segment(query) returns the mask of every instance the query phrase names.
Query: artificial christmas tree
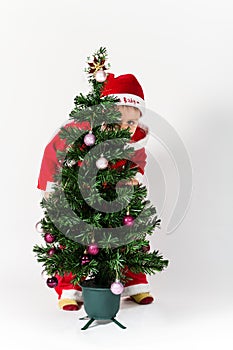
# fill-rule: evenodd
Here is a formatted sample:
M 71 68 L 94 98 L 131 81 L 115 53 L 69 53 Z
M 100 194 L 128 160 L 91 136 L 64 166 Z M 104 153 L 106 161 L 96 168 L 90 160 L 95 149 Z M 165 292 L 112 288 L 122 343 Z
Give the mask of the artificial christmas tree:
M 45 245 L 35 245 L 33 249 L 39 262 L 43 263 L 44 270 L 48 275 L 47 285 L 51 288 L 59 288 L 60 276 L 71 276 L 71 282 L 74 287 L 78 285 L 83 287 L 84 306 L 91 319 L 83 329 L 87 328 L 94 319 L 109 318 L 120 325 L 114 318 L 119 307 L 120 296 L 132 274 L 153 274 L 157 271 L 162 271 L 169 263 L 156 251 L 149 252 L 149 242 L 146 235 L 153 235 L 155 228 L 160 228 L 160 220 L 152 203 L 147 200 L 147 188 L 133 179 L 138 172 L 143 173 L 143 152 L 134 149 L 129 128 L 121 128 L 121 116 L 118 105 L 123 104 L 133 107 L 143 113 L 144 109 L 144 95 L 134 76 L 130 75 L 115 78 L 113 74 L 106 72 L 110 65 L 106 66 L 107 53 L 105 48 L 100 48 L 94 55 L 86 70 L 92 90 L 87 96 L 80 94 L 75 99 L 75 107 L 70 114 L 71 122 L 62 128 L 59 134 L 59 141 L 62 146 L 56 152 L 57 161 L 56 172 L 50 182 L 45 183 L 45 177 L 40 176 L 41 188 L 48 189 L 48 183 L 52 190 L 41 202 L 41 206 L 44 210 L 44 218 L 36 225 L 45 241 Z M 98 290 L 102 288 L 106 296 L 101 297 L 101 316 L 96 309 L 92 312 L 86 303 L 85 295 L 91 294 L 86 289 Z M 107 300 L 114 306 L 112 311 L 107 312 Z M 112 93 L 117 79 L 119 90 Z M 47 149 L 47 153 L 55 153 L 54 147 Z M 95 304 L 92 293 L 90 303 Z M 138 135 L 143 131 L 138 130 L 134 135 Z M 130 93 L 126 95 L 122 94 L 125 90 Z

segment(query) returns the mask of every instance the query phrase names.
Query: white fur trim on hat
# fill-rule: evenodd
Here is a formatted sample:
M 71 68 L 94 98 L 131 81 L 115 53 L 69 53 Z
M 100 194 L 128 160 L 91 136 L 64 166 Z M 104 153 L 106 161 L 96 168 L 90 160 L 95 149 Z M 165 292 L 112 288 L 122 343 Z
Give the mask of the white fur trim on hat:
M 108 96 L 113 96 L 118 98 L 120 101 L 115 103 L 118 105 L 124 105 L 138 108 L 141 112 L 143 115 L 145 111 L 145 101 L 140 97 L 136 95 L 123 93 L 118 93 L 120 94 L 112 94 Z

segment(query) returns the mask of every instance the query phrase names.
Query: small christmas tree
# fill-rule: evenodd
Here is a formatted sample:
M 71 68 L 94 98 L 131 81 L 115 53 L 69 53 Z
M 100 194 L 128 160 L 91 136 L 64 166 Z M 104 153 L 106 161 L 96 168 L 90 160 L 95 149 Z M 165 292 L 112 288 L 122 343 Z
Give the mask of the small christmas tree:
M 72 283 L 78 284 L 85 279 L 90 280 L 94 286 L 112 288 L 114 293 L 114 288 L 123 286 L 126 281 L 125 270 L 127 268 L 136 273 L 142 272 L 151 275 L 164 269 L 169 263 L 156 250 L 149 252 L 149 242 L 146 235 L 153 235 L 155 228 L 160 228 L 160 220 L 157 216 L 155 208 L 147 198 L 147 188 L 140 183 L 133 186 L 129 185 L 130 180 L 137 174 L 139 168 L 131 160 L 135 151 L 130 142 L 131 135 L 129 129 L 123 129 L 119 128 L 121 115 L 116 105 L 117 99 L 110 96 L 102 96 L 101 92 L 108 74 L 106 70 L 111 66 L 106 64 L 107 55 L 106 49 L 101 47 L 93 56 L 92 60 L 88 59 L 88 67 L 86 71 L 92 90 L 86 96 L 79 94 L 75 99 L 75 107 L 70 114 L 70 118 L 74 123 L 61 128 L 60 135 L 66 144 L 64 151 L 59 151 L 57 155 L 60 165 L 55 178 L 54 190 L 49 197 L 41 201 L 41 206 L 44 211 L 44 216 L 40 223 L 45 244 L 41 246 L 35 245 L 33 250 L 36 254 L 38 262 L 43 263 L 43 268 L 50 277 L 47 281 L 48 287 L 55 287 L 57 283 L 56 274 L 62 275 L 71 272 L 74 277 Z M 75 125 L 83 125 L 82 129 Z

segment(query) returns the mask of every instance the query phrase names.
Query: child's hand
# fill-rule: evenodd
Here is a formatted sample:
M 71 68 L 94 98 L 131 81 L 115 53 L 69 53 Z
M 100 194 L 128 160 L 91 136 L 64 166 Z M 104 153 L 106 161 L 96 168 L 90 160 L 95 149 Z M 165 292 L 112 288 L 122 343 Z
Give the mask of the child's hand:
M 52 192 L 44 192 L 44 198 L 47 199 L 48 199 L 51 193 Z
M 128 180 L 130 181 L 125 182 L 126 185 L 134 185 L 132 186 L 137 185 L 139 184 L 139 183 L 137 179 L 131 178 L 133 179 Z
M 122 180 L 118 182 L 118 185 L 122 186 L 126 185 L 130 185 L 132 186 L 140 184 L 138 183 L 140 182 L 136 179 L 133 178 L 127 181 L 128 180 Z

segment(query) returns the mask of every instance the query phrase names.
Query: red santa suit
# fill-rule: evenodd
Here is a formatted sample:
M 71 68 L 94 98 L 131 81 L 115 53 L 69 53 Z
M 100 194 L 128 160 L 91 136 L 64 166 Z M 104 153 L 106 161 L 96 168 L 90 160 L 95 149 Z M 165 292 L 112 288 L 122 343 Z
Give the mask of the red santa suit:
M 101 91 L 101 97 L 110 96 L 116 97 L 120 101 L 115 104 L 136 107 L 143 114 L 145 110 L 144 94 L 142 88 L 135 76 L 131 74 L 127 74 L 116 77 L 111 73 L 109 73 Z M 52 186 L 54 182 L 54 175 L 60 166 L 56 155 L 57 150 L 64 150 L 66 146 L 66 142 L 60 138 L 58 132 L 45 149 L 38 182 L 38 188 L 44 191 L 49 192 L 53 190 Z M 134 155 L 131 159 L 136 165 L 138 168 L 138 174 L 143 175 L 146 162 L 145 144 L 148 137 L 148 129 L 143 126 L 138 126 L 131 139 L 131 143 L 135 149 Z M 70 282 L 73 278 L 72 274 L 68 272 L 65 276 L 56 276 L 58 280 L 58 285 L 55 289 L 58 294 L 59 299 L 71 299 L 79 301 L 82 300 L 81 290 L 81 286 L 75 286 Z M 149 292 L 149 285 L 144 273 L 135 274 L 126 267 L 124 273 L 131 279 L 126 283 L 122 296 L 136 295 L 136 294 Z M 71 126 L 76 127 L 82 130 L 90 130 L 90 126 L 88 122 L 77 123 L 74 122 L 66 124 L 65 127 Z M 113 167 L 119 167 L 124 165 L 124 160 L 116 163 Z
M 60 137 L 58 132 L 52 139 L 46 147 L 44 152 L 38 182 L 38 189 L 47 192 L 53 192 L 54 177 L 55 173 L 61 166 L 56 155 L 58 150 L 63 151 L 66 147 L 66 141 Z M 138 168 L 139 174 L 143 175 L 146 162 L 146 154 L 144 146 L 148 138 L 148 129 L 144 126 L 138 126 L 131 139 L 131 144 L 135 150 L 134 154 L 131 159 Z M 71 282 L 74 276 L 70 273 L 68 273 L 64 276 L 56 275 L 58 281 L 58 285 L 55 289 L 58 294 L 58 299 L 73 299 L 78 301 L 82 301 L 82 289 L 79 285 L 74 286 Z M 136 274 L 126 268 L 125 271 L 126 276 L 130 278 L 124 287 L 124 291 L 121 296 L 125 296 L 136 295 L 134 294 L 149 292 L 149 286 L 145 273 L 139 273 Z M 66 123 L 65 127 L 75 127 L 84 130 L 90 130 L 90 124 L 87 122 L 78 123 L 76 122 Z M 124 164 L 124 160 L 116 163 L 113 167 L 119 167 Z

